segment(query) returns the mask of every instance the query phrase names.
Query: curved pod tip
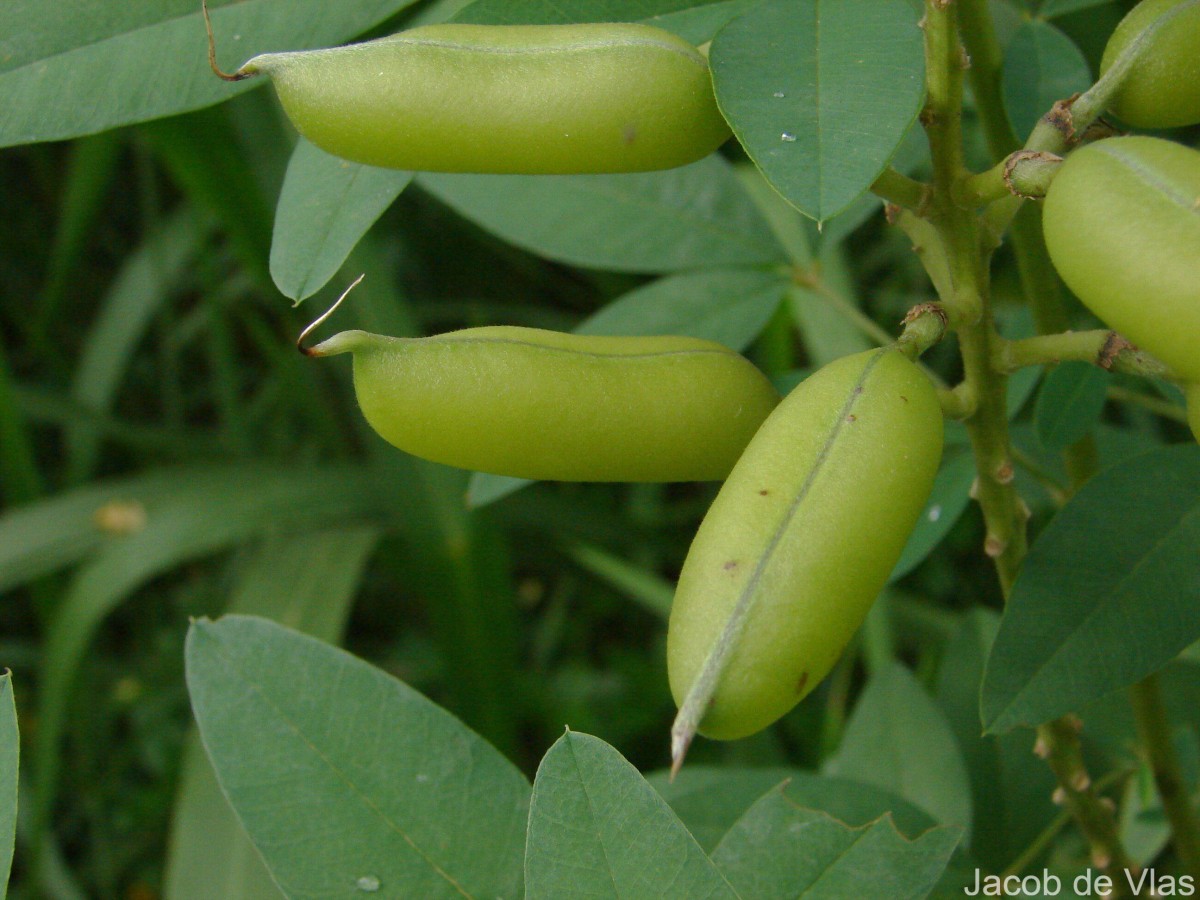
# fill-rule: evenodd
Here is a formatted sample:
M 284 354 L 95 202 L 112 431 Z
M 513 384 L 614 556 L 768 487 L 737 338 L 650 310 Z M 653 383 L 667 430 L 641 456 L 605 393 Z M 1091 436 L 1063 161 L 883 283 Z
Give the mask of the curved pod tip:
M 259 74 L 259 69 L 252 60 L 231 74 L 222 70 L 217 63 L 216 58 L 215 37 L 207 4 L 207 0 L 201 0 L 202 6 L 202 14 L 206 30 L 208 45 L 208 57 L 210 68 L 217 77 L 230 82 L 235 82 L 247 79 Z
M 324 357 L 352 351 L 366 345 L 372 336 L 366 332 L 358 330 L 342 332 L 314 346 L 307 346 L 303 343 L 309 335 L 332 315 L 351 292 L 365 278 L 365 273 L 359 275 L 324 313 L 306 327 L 297 338 L 296 345 L 298 351 L 307 357 Z

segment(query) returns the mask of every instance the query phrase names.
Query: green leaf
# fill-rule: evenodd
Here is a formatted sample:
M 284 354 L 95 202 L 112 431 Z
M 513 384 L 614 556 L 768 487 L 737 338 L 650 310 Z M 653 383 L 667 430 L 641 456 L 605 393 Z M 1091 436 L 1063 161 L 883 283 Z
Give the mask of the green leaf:
M 736 897 L 699 845 L 659 795 L 617 751 L 596 737 L 568 731 L 547 753 L 537 771 L 530 808 L 525 869 L 527 898 L 613 897 L 618 898 L 661 897 L 665 898 Z
M 1099 420 L 1107 399 L 1108 375 L 1099 367 L 1078 361 L 1067 361 L 1053 368 L 1047 375 L 1038 394 L 1034 409 L 1034 425 L 1039 442 L 1047 449 L 1062 449 L 1081 439 L 1091 432 Z
M 215 622 L 197 621 L 189 631 L 186 654 L 188 687 L 202 737 L 224 791 L 285 895 L 294 896 L 353 896 L 356 890 L 398 897 L 518 896 L 521 882 L 521 849 L 529 797 L 528 782 L 510 763 L 448 713 L 402 683 L 345 652 L 262 619 L 232 615 Z
M 649 783 L 661 794 L 706 851 L 711 851 L 742 814 L 769 791 L 781 788 L 792 802 L 808 809 L 819 810 L 850 826 L 865 825 L 888 813 L 902 833 L 912 839 L 937 825 L 933 818 L 904 799 L 870 784 L 798 770 L 781 768 L 724 768 L 687 765 L 672 782 L 668 770 L 657 771 L 646 776 Z
M 5 896 L 10 875 L 15 842 L 18 806 L 18 780 L 20 747 L 17 716 L 14 699 L 11 672 L 6 670 L 0 676 L 0 899 Z
M 855 322 L 851 321 L 844 311 L 830 302 L 829 297 L 821 291 L 798 284 L 793 284 L 788 291 L 789 308 L 813 367 L 820 367 L 846 355 L 869 349 L 872 345 Z M 844 298 L 846 303 L 854 303 L 848 298 Z
M 989 732 L 1002 732 L 1020 724 L 1037 725 L 1138 680 L 1159 669 L 1200 636 L 1200 553 L 1200 446 L 1186 445 L 1165 448 L 1136 456 L 1105 470 L 1088 482 L 1052 520 L 1032 546 L 1015 583 L 988 664 L 982 691 L 983 722 Z
M 925 898 L 936 884 L 958 841 L 957 829 L 939 827 L 910 842 L 899 833 L 888 816 L 860 828 L 850 828 L 822 812 L 803 808 L 778 789 L 760 799 L 726 834 L 712 858 L 741 896 L 767 900 L 799 897 L 838 900 L 849 897 L 884 897 L 899 900 Z
M 920 110 L 924 89 L 924 44 L 914 8 L 902 0 L 769 0 L 726 26 L 711 44 L 710 59 L 718 104 L 746 151 L 780 193 L 805 214 L 821 222 L 837 214 L 865 192 L 891 159 Z
M 361 527 L 284 537 L 270 536 L 240 573 L 229 606 L 229 612 L 264 616 L 328 642 L 338 642 L 366 563 L 380 538 L 377 529 Z M 196 733 L 190 735 L 185 750 L 181 781 L 175 805 L 166 866 L 165 895 L 174 900 L 273 900 L 281 895 L 222 792 Z
M 453 17 L 453 21 L 486 24 L 570 24 L 588 22 L 615 22 L 638 21 L 654 16 L 687 9 L 692 7 L 715 4 L 718 0 L 523 0 L 518 4 L 508 0 L 476 0 Z
M 645 23 L 668 30 L 696 46 L 710 42 L 719 31 L 730 21 L 756 5 L 761 0 L 717 0 L 675 12 L 659 14 L 645 19 Z
M 828 762 L 827 773 L 859 780 L 893 791 L 929 813 L 938 823 L 961 827 L 969 844 L 972 814 L 970 786 L 960 749 L 941 710 L 903 665 L 894 664 L 875 673 L 861 695 L 846 726 L 837 755 Z
M 1002 87 L 1005 107 L 1015 133 L 1022 138 L 1030 133 L 1040 117 L 1049 111 L 1054 102 L 1087 89 L 1092 82 L 1090 69 L 1081 51 L 1062 31 L 1045 21 L 1030 19 L 1022 24 L 1005 49 L 1002 77 Z
M 301 138 L 291 158 L 277 204 L 270 256 L 271 275 L 280 292 L 298 302 L 317 292 L 334 276 L 356 244 L 411 180 L 412 173 L 372 167 L 346 161 L 330 155 Z
M 711 269 L 668 276 L 626 293 L 591 316 L 573 330 L 580 334 L 607 335 L 680 335 L 712 340 L 738 351 L 744 350 L 762 331 L 782 300 L 788 281 L 777 272 L 754 269 Z
M 970 777 L 974 809 L 982 811 L 975 819 L 970 845 L 972 853 L 987 870 L 1002 871 L 1029 846 L 1060 812 L 1050 799 L 1057 783 L 1048 767 L 1031 752 L 1036 736 L 1025 728 L 1000 736 L 982 736 L 979 715 L 979 692 L 987 656 L 999 624 L 999 615 L 978 606 L 963 615 L 961 624 L 943 648 L 935 696 L 957 740 Z
M 1039 16 L 1046 18 L 1052 18 L 1111 3 L 1113 0 L 1044 0 L 1038 11 Z
M 782 261 L 782 251 L 725 161 L 712 155 L 696 163 L 667 171 L 634 174 L 555 176 L 420 174 L 417 182 L 462 215 L 506 241 L 546 257 L 577 265 L 617 271 L 657 273 L 693 268 L 771 264 Z
M 232 86 L 217 79 L 209 69 L 199 3 L 192 0 L 144 0 L 112 4 L 83 0 L 6 0 L 0 7 L 0 126 L 0 146 L 68 138 L 200 108 L 225 100 L 256 83 Z M 228 69 L 258 53 L 337 45 L 411 4 L 412 0 L 245 0 L 212 9 L 220 63 Z
M 904 576 L 924 560 L 946 536 L 965 510 L 969 501 L 969 491 L 976 475 L 974 455 L 967 451 L 956 452 L 951 447 L 944 457 L 931 493 L 913 532 L 889 578 L 891 582 Z
M 475 472 L 471 475 L 466 497 L 467 508 L 475 509 L 489 505 L 533 483 L 531 480 L 514 477 Z

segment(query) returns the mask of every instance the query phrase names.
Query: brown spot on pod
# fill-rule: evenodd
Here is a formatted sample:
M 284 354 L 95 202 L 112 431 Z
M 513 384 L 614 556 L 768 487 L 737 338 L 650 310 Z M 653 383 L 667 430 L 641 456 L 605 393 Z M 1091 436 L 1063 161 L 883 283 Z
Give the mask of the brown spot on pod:
M 803 694 L 809 678 L 809 673 L 805 671 L 801 673 L 796 685 L 796 694 Z

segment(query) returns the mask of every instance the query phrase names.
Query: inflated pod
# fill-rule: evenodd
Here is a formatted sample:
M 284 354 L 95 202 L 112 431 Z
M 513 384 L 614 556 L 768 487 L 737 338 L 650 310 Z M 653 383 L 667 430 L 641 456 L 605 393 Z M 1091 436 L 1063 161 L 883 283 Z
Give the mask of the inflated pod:
M 824 678 L 862 621 L 893 568 L 932 489 L 943 445 L 942 415 L 934 387 L 914 363 L 892 348 L 846 356 L 820 369 L 785 398 L 758 431 L 720 491 L 696 535 L 682 569 L 668 628 L 668 666 L 672 693 L 681 706 L 703 670 L 724 655 L 710 708 L 698 724 L 700 733 L 719 739 L 735 739 L 762 730 L 789 710 Z
M 588 481 L 675 481 L 723 479 L 780 397 L 765 376 L 743 357 L 716 342 L 686 337 L 615 337 L 575 335 L 523 327 L 497 326 L 468 329 L 425 338 L 403 339 L 347 330 L 305 352 L 321 356 L 352 351 L 355 390 L 364 416 L 384 439 L 415 456 L 466 469 L 533 479 Z
M 677 167 L 705 157 L 730 136 L 730 129 L 716 107 L 707 60 L 695 47 L 666 31 L 645 24 L 609 24 L 501 26 L 458 24 L 428 25 L 372 41 L 332 49 L 265 54 L 249 59 L 232 78 L 264 73 L 271 76 L 285 111 L 301 135 L 333 155 L 375 166 L 425 171 L 544 174 L 633 172 Z
M 1171 141 L 1132 135 L 1095 142 L 1071 153 L 1056 174 L 1046 194 L 1044 209 L 1045 240 L 1052 262 L 1068 286 L 1101 320 L 1160 359 L 1187 380 L 1200 381 L 1200 152 Z
M 1101 75 L 1105 74 L 1129 44 L 1149 27 L 1156 25 L 1111 103 L 1112 111 L 1130 125 L 1141 128 L 1165 128 L 1200 123 L 1200 0 L 1143 0 L 1128 13 L 1113 32 L 1103 54 L 1100 69 Z

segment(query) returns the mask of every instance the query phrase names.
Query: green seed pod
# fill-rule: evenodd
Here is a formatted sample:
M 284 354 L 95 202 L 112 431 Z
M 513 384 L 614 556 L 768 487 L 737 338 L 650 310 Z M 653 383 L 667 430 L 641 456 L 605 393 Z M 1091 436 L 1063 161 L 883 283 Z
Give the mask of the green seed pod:
M 1188 422 L 1194 437 L 1200 443 L 1200 383 L 1186 385 L 1184 389 L 1185 393 Z
M 305 353 L 322 356 L 352 351 L 355 390 L 365 418 L 386 441 L 414 455 L 460 468 L 533 479 L 585 481 L 663 481 L 722 480 L 764 419 L 780 400 L 767 378 L 743 357 L 716 342 L 684 337 L 611 337 L 574 335 L 521 327 L 496 326 L 470 329 L 419 339 L 392 338 L 359 331 L 341 332 Z
M 1070 154 L 1051 183 L 1044 204 L 1045 243 L 1056 269 L 1073 292 L 1104 322 L 1166 363 L 1185 379 L 1200 381 L 1200 152 L 1162 139 L 1134 136 L 1097 141 Z
M 897 561 L 932 488 L 943 447 L 942 414 L 934 388 L 926 376 L 899 351 L 884 348 L 848 356 L 827 365 L 798 386 L 762 425 L 718 494 L 692 544 L 681 573 L 669 624 L 668 663 L 672 693 L 681 706 L 700 678 L 718 678 L 711 703 L 699 724 L 699 732 L 716 739 L 735 739 L 761 730 L 787 712 L 825 677 L 862 621 Z
M 1200 123 L 1200 0 L 1143 0 L 1128 13 L 1113 32 L 1103 54 L 1100 71 L 1103 76 L 1126 48 L 1149 27 L 1154 26 L 1136 60 L 1111 103 L 1112 111 L 1130 125 L 1141 128 L 1165 128 Z
M 330 154 L 373 166 L 426 171 L 540 174 L 632 172 L 671 168 L 695 161 L 715 150 L 731 133 L 716 107 L 707 60 L 697 49 L 669 32 L 640 24 L 501 26 L 446 24 L 420 27 L 381 39 L 334 49 L 266 54 L 252 58 L 231 77 L 241 78 L 264 72 L 272 78 L 284 110 L 300 133 Z

